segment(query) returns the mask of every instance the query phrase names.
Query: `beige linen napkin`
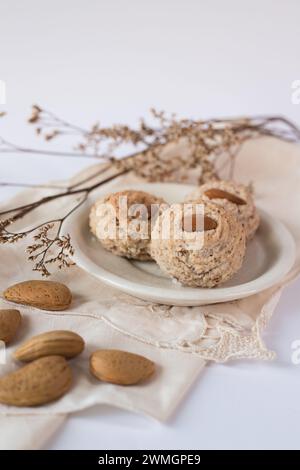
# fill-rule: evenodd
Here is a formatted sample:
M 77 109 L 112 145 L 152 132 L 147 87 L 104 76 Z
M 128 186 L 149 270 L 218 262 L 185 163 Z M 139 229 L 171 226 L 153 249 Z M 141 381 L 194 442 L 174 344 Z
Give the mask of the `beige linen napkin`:
M 71 329 L 81 334 L 86 340 L 87 348 L 83 355 L 71 364 L 74 370 L 75 383 L 70 393 L 55 403 L 34 409 L 19 409 L 0 405 L 1 424 L 6 422 L 13 431 L 4 438 L 1 433 L 0 446 L 10 448 L 38 448 L 42 443 L 35 440 L 35 435 L 42 434 L 43 419 L 46 436 L 62 423 L 64 414 L 101 403 L 105 403 L 144 413 L 163 421 L 173 412 L 193 381 L 199 374 L 207 360 L 224 361 L 233 358 L 273 358 L 275 354 L 266 348 L 261 338 L 261 333 L 277 304 L 283 283 L 259 294 L 237 301 L 201 307 L 183 308 L 152 304 L 126 295 L 106 286 L 75 266 L 66 272 L 55 273 L 53 279 L 66 282 L 74 293 L 74 301 L 71 309 L 65 312 L 43 312 L 27 307 L 21 307 L 24 322 L 16 342 L 7 351 L 7 364 L 0 366 L 2 374 L 17 367 L 11 359 L 11 354 L 17 342 L 43 331 L 54 329 Z M 298 215 L 300 200 L 300 152 L 299 147 L 272 139 L 265 139 L 246 144 L 238 160 L 235 178 L 240 181 L 254 184 L 256 199 L 260 206 L 285 223 L 293 234 L 297 244 L 297 262 L 285 282 L 298 275 L 300 264 L 300 221 Z M 89 374 L 87 359 L 90 352 L 99 347 L 113 347 L 136 352 L 151 358 L 158 366 L 157 374 L 150 382 L 142 386 L 129 388 L 97 383 Z M 0 290 L 4 289 L 7 285 L 26 279 L 38 277 L 31 270 L 30 264 L 24 261 L 24 245 L 0 246 L 1 267 L 0 276 Z M 45 219 L 44 208 L 38 209 L 35 216 L 48 220 L 52 212 L 57 214 L 66 211 L 71 201 L 58 200 L 49 207 Z M 50 190 L 35 190 L 24 191 L 10 202 L 9 206 L 37 198 Z M 28 420 L 40 417 L 37 434 L 34 427 L 24 441 L 23 430 Z M 116 190 L 121 181 L 114 181 L 106 186 L 108 192 Z M 79 180 L 96 170 L 92 168 L 74 179 Z M 141 180 L 130 174 L 125 181 L 132 182 Z M 0 308 L 9 305 L 6 301 L 0 299 Z M 14 428 L 12 421 L 22 423 Z

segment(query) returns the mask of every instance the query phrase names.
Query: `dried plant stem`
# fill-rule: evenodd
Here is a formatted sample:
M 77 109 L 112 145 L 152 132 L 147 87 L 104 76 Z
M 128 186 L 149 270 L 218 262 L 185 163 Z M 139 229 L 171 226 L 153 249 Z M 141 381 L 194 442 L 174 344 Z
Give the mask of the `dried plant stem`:
M 84 193 L 88 194 L 103 184 L 108 182 L 126 173 L 129 170 L 122 170 L 117 172 L 90 186 L 77 189 L 69 189 L 65 191 L 44 197 L 35 201 L 31 203 L 20 206 L 2 211 L 0 211 L 0 216 L 8 214 L 18 212 L 17 216 L 14 216 L 15 220 L 21 218 L 36 208 L 48 203 L 54 200 L 65 197 Z
M 37 155 L 46 156 L 58 157 L 81 158 L 87 158 L 94 159 L 103 160 L 103 158 L 96 155 L 86 153 L 72 152 L 62 151 L 64 152 L 48 150 L 40 149 L 28 148 L 16 145 L 7 141 L 0 137 L 0 154 L 5 154 L 15 153 L 19 154 L 20 153 Z
M 31 188 L 35 188 L 44 189 L 42 188 L 49 189 L 67 189 L 62 186 L 47 184 L 21 183 L 11 182 L 0 182 L 0 187 L 16 187 Z

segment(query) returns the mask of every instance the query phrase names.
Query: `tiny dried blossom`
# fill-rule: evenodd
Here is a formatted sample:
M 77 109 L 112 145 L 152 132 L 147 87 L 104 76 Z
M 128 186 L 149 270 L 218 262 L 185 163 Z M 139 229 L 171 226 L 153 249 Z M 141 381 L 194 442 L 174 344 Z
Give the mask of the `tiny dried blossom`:
M 32 111 L 30 117 L 28 118 L 28 122 L 32 124 L 38 122 L 40 118 L 40 114 L 42 113 L 42 109 L 37 105 L 33 105 L 32 107 Z
M 54 138 L 60 134 L 61 133 L 57 130 L 53 130 L 53 131 L 46 134 L 45 135 L 45 140 L 48 141 L 52 140 Z
M 14 233 L 7 230 L 7 226 L 8 227 L 15 221 L 12 219 L 7 219 L 5 220 L 0 220 L 0 243 L 4 244 L 7 243 L 14 243 L 20 240 L 26 236 L 24 233 Z

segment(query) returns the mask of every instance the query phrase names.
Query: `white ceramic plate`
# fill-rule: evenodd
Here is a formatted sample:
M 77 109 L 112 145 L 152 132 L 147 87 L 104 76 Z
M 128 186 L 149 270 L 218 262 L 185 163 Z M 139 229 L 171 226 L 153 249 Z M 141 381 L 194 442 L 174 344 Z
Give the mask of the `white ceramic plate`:
M 228 301 L 245 297 L 261 291 L 277 283 L 291 268 L 295 259 L 295 246 L 293 238 L 283 224 L 273 218 L 265 212 L 260 210 L 261 224 L 253 240 L 249 243 L 243 265 L 239 272 L 228 282 L 216 288 L 195 288 L 185 287 L 175 283 L 163 273 L 155 262 L 144 262 L 128 260 L 114 255 L 108 252 L 102 247 L 101 243 L 92 236 L 89 230 L 88 220 L 90 207 L 96 200 L 109 192 L 107 188 L 99 188 L 85 204 L 66 221 L 65 232 L 70 233 L 75 251 L 74 260 L 77 265 L 105 283 L 131 295 L 154 302 L 171 305 L 192 306 Z M 164 183 L 150 183 L 141 185 L 126 185 L 118 187 L 118 190 L 127 189 L 134 189 L 147 191 L 163 198 L 168 202 L 182 202 L 185 196 L 194 189 L 194 186 Z

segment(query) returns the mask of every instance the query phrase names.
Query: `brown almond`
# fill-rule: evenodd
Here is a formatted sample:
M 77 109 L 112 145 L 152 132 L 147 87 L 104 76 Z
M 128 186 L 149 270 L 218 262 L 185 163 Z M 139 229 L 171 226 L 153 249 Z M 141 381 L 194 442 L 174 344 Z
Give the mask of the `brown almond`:
M 106 350 L 99 350 L 93 353 L 90 358 L 90 372 L 99 380 L 120 385 L 131 385 L 139 383 L 145 380 L 153 374 L 155 369 L 155 366 L 153 362 L 142 356 L 133 353 L 117 350 Z
M 217 222 L 213 219 L 207 216 L 205 216 L 204 219 L 204 231 L 212 230 L 217 228 Z
M 70 389 L 72 382 L 72 372 L 65 358 L 58 356 L 48 356 L 37 360 L 19 369 L 0 378 L 0 402 L 8 405 L 19 406 L 36 406 L 45 404 L 53 401 L 61 397 Z
M 2 309 L 0 312 L 0 340 L 7 344 L 10 343 L 15 336 L 21 322 L 21 315 L 19 311 L 14 309 Z
M 196 214 L 191 215 L 192 220 L 191 221 L 186 218 L 185 217 L 184 224 L 184 230 L 187 232 L 196 232 L 197 230 L 197 218 Z M 207 231 L 212 230 L 217 228 L 217 222 L 213 219 L 208 216 L 204 216 L 204 222 L 203 227 L 204 231 Z M 188 226 L 191 225 L 191 227 Z
M 71 305 L 72 295 L 68 287 L 58 282 L 38 280 L 31 280 L 16 284 L 10 287 L 3 293 L 6 300 L 25 305 L 29 305 L 44 310 L 58 311 L 67 309 Z
M 80 354 L 83 350 L 85 345 L 82 337 L 71 331 L 58 330 L 54 331 L 46 332 L 33 337 L 21 345 L 14 353 L 14 358 L 20 361 L 29 362 L 41 357 L 56 355 L 60 355 L 66 358 L 72 358 Z
M 245 205 L 246 201 L 236 195 L 220 189 L 218 188 L 211 188 L 204 192 L 205 195 L 210 199 L 225 199 L 237 205 Z

